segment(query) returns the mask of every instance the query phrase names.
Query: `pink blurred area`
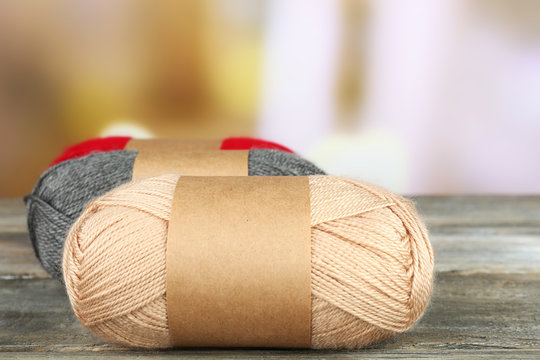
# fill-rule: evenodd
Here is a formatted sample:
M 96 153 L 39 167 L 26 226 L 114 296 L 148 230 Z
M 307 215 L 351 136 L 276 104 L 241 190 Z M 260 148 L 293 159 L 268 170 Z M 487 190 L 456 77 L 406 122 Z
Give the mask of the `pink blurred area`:
M 540 2 L 524 0 L 415 0 L 404 2 L 393 0 L 269 0 L 254 2 L 249 0 L 201 1 L 83 0 L 38 2 L 27 0 L 5 0 L 0 3 L 0 196 L 20 196 L 29 192 L 42 171 L 68 145 L 94 136 L 121 135 L 140 137 L 220 137 L 250 135 L 280 142 L 318 164 L 330 173 L 378 183 L 400 193 L 540 193 L 540 23 Z

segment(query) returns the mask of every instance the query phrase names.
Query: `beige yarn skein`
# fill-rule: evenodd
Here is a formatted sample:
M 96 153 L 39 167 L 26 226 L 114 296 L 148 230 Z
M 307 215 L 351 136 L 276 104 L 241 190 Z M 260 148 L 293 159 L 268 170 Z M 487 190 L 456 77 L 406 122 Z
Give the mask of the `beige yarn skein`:
M 312 299 L 312 319 L 311 340 L 313 348 L 357 348 L 407 330 L 421 317 L 430 297 L 434 262 L 432 250 L 424 226 L 410 202 L 381 188 L 347 179 L 327 176 L 310 176 L 312 263 L 311 277 Z M 65 283 L 74 312 L 84 325 L 106 341 L 141 347 L 161 348 L 170 346 L 167 313 L 165 262 L 166 239 L 171 206 L 178 175 L 170 174 L 129 183 L 113 190 L 89 204 L 72 228 L 65 245 L 63 264 Z

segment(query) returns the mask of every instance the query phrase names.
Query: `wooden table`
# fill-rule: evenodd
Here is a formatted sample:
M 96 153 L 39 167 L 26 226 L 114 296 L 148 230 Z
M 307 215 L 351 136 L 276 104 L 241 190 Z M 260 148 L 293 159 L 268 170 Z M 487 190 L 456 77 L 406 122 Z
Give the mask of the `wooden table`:
M 46 276 L 34 256 L 26 230 L 25 212 L 21 199 L 0 200 L 0 358 L 47 357 L 81 358 L 111 356 L 117 358 L 137 356 L 146 357 L 167 357 L 174 355 L 186 358 L 226 358 L 283 357 L 304 358 L 313 357 L 336 358 L 481 358 L 491 356 L 502 358 L 540 358 L 540 197 L 429 197 L 416 198 L 420 212 L 427 222 L 436 254 L 436 278 L 434 296 L 426 314 L 416 327 L 407 333 L 366 349 L 354 351 L 216 350 L 198 350 L 152 351 L 134 350 L 105 344 L 82 327 L 71 312 L 67 297 L 59 284 Z

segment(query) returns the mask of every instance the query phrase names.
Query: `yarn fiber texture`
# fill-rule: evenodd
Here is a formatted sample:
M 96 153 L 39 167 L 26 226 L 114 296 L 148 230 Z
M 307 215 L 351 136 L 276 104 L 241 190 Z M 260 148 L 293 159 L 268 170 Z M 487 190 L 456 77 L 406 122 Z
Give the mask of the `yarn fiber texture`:
M 138 152 L 125 150 L 97 153 L 82 157 L 64 161 L 48 169 L 40 178 L 34 188 L 32 193 L 25 198 L 27 209 L 27 220 L 30 237 L 37 257 L 48 274 L 59 281 L 63 282 L 61 263 L 62 252 L 65 239 L 69 229 L 89 202 L 114 188 L 131 180 L 134 161 Z M 248 161 L 248 175 L 253 176 L 279 176 L 324 174 L 324 172 L 309 161 L 305 160 L 294 154 L 277 150 L 260 150 L 249 150 Z
M 407 330 L 420 318 L 430 297 L 434 262 L 433 255 L 426 231 L 412 204 L 403 198 L 375 186 L 346 179 L 327 176 L 309 176 L 311 214 L 311 266 L 312 317 L 311 342 L 313 348 L 357 348 Z M 170 174 L 157 177 L 134 181 L 117 188 L 91 203 L 73 226 L 67 238 L 63 259 L 66 289 L 73 309 L 82 324 L 106 341 L 139 347 L 162 348 L 170 346 L 167 310 L 165 267 L 166 261 L 166 237 L 175 187 L 180 176 Z
M 63 153 L 53 161 L 52 166 L 64 161 L 85 156 L 94 153 L 105 152 L 119 150 L 124 150 L 127 144 L 132 138 L 123 136 L 114 136 L 112 137 L 96 138 L 87 140 L 73 145 L 65 149 Z M 239 150 L 262 149 L 271 149 L 292 152 L 291 150 L 284 146 L 273 142 L 249 137 L 230 137 L 223 140 L 219 150 Z

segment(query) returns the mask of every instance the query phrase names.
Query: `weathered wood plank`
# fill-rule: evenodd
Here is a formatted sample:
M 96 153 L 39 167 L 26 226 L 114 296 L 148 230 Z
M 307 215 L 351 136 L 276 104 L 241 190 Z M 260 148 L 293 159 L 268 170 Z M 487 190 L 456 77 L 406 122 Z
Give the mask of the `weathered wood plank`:
M 30 279 L 37 278 L 47 278 L 48 276 L 41 266 L 34 254 L 27 232 L 18 232 L 16 233 L 0 233 L 0 279 L 26 278 Z
M 531 225 L 538 226 L 540 223 L 540 196 L 533 196 L 424 196 L 412 197 L 418 207 L 419 211 L 431 226 L 448 225 L 471 226 L 480 226 L 485 225 L 492 226 L 505 225 L 510 227 L 517 226 Z
M 47 274 L 40 265 L 34 254 L 31 243 L 28 236 L 26 218 L 26 209 L 22 199 L 0 199 L 0 279 L 26 278 L 31 279 L 36 278 L 48 278 Z
M 306 358 L 314 357 L 339 358 L 480 358 L 491 356 L 509 358 L 540 358 L 540 197 L 418 197 L 416 202 L 430 229 L 436 254 L 436 279 L 434 296 L 426 315 L 414 329 L 402 335 L 360 351 L 316 351 L 193 349 L 169 351 L 150 351 L 131 349 L 105 344 L 81 326 L 71 312 L 68 300 L 60 284 L 47 278 L 33 254 L 26 230 L 25 211 L 21 200 L 0 200 L 0 358 L 40 357 L 44 355 L 58 357 L 83 358 L 109 356 L 120 358 L 136 356 L 161 358 L 177 355 L 187 358 L 251 358 L 256 357 L 279 358 L 283 357 Z
M 436 255 L 436 271 L 473 271 L 501 273 L 516 272 L 540 272 L 540 197 L 423 197 L 416 199 L 419 210 L 427 221 Z M 47 277 L 42 269 L 34 256 L 27 238 L 24 206 L 19 199 L 0 200 L 0 249 L 0 277 Z
M 432 302 L 422 321 L 413 330 L 373 347 L 382 351 L 424 351 L 487 349 L 519 349 L 540 350 L 540 328 L 538 302 L 540 295 L 540 278 L 535 274 L 493 274 L 450 272 L 437 273 L 437 282 Z M 60 285 L 49 279 L 15 279 L 0 281 L 0 331 L 0 351 L 48 351 L 69 352 L 77 349 L 86 351 L 127 350 L 121 347 L 104 344 L 80 325 L 71 312 L 66 295 Z
M 436 257 L 436 271 L 462 271 L 492 273 L 529 273 L 540 272 L 540 196 L 428 196 L 415 198 L 418 209 L 428 226 Z
M 26 211 L 22 199 L 16 198 L 9 199 L 0 199 L 0 232 L 26 232 Z
M 114 351 L 97 353 L 89 351 L 83 351 L 63 353 L 24 353 L 16 352 L 0 354 L 0 359 L 31 359 L 47 357 L 65 359 L 90 359 L 108 357 L 106 358 L 123 359 L 143 358 L 164 359 L 176 358 L 187 359 L 252 359 L 256 358 L 275 359 L 291 358 L 296 359 L 381 359 L 436 359 L 532 359 L 537 360 L 540 356 L 540 352 L 535 350 L 530 351 L 526 350 L 520 352 L 519 356 L 510 350 L 498 350 L 472 349 L 470 350 L 442 350 L 435 352 L 413 351 L 391 352 L 381 353 L 376 351 L 368 350 L 361 352 L 330 352 L 326 351 L 316 352 L 290 351 L 256 351 L 220 350 L 208 351 L 186 350 L 159 352 L 118 352 Z

